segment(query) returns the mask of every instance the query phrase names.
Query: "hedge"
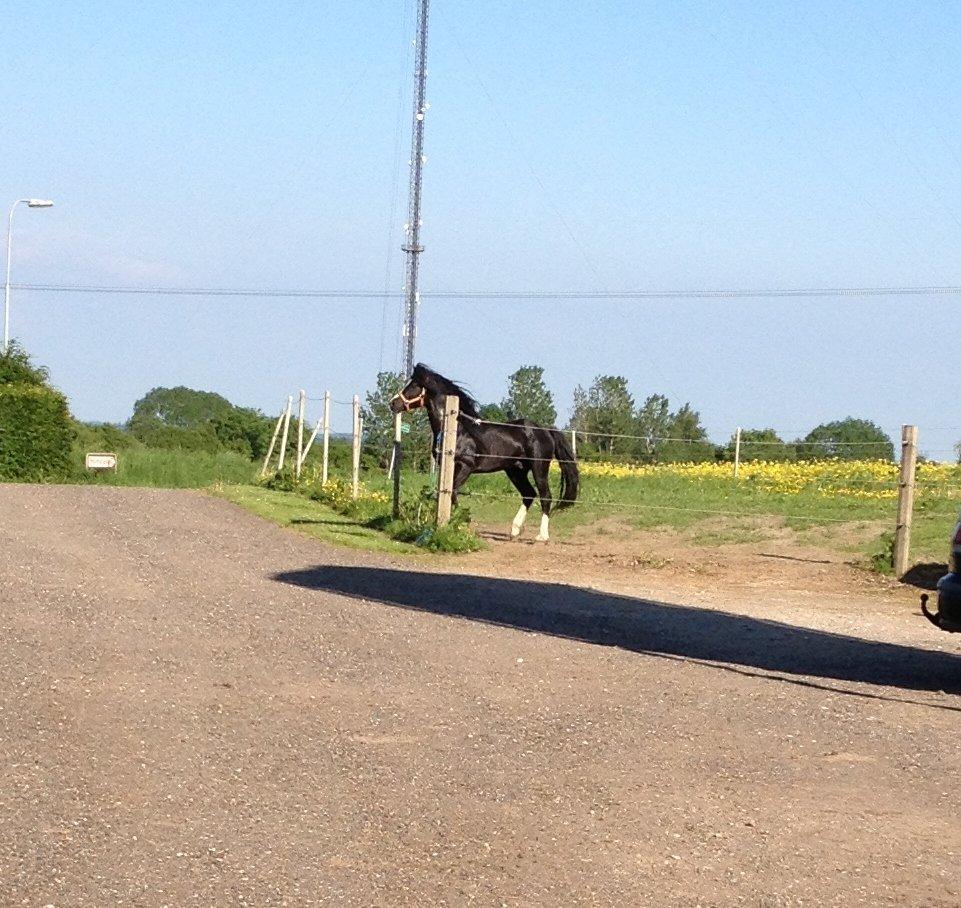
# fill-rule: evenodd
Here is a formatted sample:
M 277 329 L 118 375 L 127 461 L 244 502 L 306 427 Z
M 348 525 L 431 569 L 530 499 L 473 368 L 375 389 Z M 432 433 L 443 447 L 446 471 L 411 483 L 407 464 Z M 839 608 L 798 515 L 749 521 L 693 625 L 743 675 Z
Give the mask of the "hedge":
M 68 477 L 71 470 L 71 447 L 74 433 L 65 396 L 50 388 L 40 385 L 17 383 L 0 384 L 0 481 L 58 481 Z

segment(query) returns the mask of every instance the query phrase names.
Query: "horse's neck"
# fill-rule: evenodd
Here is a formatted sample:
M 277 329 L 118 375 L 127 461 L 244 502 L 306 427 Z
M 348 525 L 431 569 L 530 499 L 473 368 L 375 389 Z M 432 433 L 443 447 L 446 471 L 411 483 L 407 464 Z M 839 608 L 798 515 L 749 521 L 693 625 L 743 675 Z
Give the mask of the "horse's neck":
M 438 399 L 433 396 L 429 396 L 426 403 L 428 419 L 435 439 L 443 429 L 443 415 L 444 409 L 443 398 Z

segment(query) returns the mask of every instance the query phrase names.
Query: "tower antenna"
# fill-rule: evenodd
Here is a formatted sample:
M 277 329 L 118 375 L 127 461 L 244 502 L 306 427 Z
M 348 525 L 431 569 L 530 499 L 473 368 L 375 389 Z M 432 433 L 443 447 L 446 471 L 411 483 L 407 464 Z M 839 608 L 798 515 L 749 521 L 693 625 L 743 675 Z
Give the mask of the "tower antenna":
M 429 0 L 419 0 L 415 45 L 415 78 L 408 218 L 406 226 L 406 241 L 402 247 L 406 255 L 406 295 L 404 337 L 404 375 L 409 376 L 413 370 L 414 363 L 419 301 L 419 256 L 425 250 L 420 241 L 422 186 L 422 173 L 424 161 L 424 122 L 428 105 L 425 98 L 427 74 L 426 58 L 427 52 Z

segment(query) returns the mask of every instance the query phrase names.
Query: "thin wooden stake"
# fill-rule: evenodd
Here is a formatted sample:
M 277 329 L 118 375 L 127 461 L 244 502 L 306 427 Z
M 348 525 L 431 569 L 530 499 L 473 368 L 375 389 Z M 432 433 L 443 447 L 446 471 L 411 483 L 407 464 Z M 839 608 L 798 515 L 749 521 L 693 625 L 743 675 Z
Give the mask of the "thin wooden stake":
M 278 461 L 278 473 L 282 472 L 284 463 L 289 431 L 292 406 L 292 396 L 288 396 L 287 403 L 284 415 L 284 421 L 281 444 Z
M 735 480 L 738 479 L 739 474 L 741 441 L 741 435 L 742 431 L 741 427 L 737 427 L 735 437 L 735 448 L 734 471 L 734 476 Z
M 436 526 L 441 527 L 448 523 L 451 516 L 454 472 L 458 424 L 459 398 L 455 395 L 448 395 L 445 400 L 445 409 L 442 434 L 440 467 L 439 471 Z
M 304 417 L 305 419 L 306 395 L 305 390 L 301 389 L 299 393 L 298 428 L 297 445 L 297 452 L 295 470 L 296 479 L 300 478 L 303 459 Z
M 267 473 L 269 462 L 273 454 L 284 417 L 284 410 L 283 410 L 278 418 L 266 456 L 260 474 L 261 478 L 265 477 Z
M 301 459 L 301 467 L 302 467 L 318 433 L 322 424 L 322 419 L 318 419 L 317 423 L 310 436 L 306 445 L 305 445 Z
M 329 390 L 327 390 L 324 397 L 323 434 L 323 453 L 322 476 L 322 484 L 326 485 L 328 481 L 329 453 L 330 429 L 330 411 L 331 395 Z
M 354 394 L 352 405 L 353 416 L 352 459 L 352 497 L 355 501 L 359 495 L 360 438 L 361 426 L 359 396 Z
M 893 552 L 893 567 L 896 578 L 900 579 L 907 573 L 910 559 L 910 545 L 915 489 L 918 429 L 912 425 L 903 425 L 902 430 L 902 442 L 897 521 Z
M 397 520 L 400 516 L 401 477 L 402 457 L 402 417 L 399 412 L 394 418 L 394 438 L 391 464 L 393 473 L 393 492 L 392 513 L 393 519 Z

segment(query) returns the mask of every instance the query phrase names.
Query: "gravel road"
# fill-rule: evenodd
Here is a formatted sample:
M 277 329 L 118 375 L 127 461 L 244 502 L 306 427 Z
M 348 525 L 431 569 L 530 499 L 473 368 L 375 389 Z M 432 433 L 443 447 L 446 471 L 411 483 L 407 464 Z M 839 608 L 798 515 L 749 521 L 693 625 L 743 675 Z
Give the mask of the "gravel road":
M 95 487 L 0 486 L 0 904 L 38 906 L 169 905 L 944 905 L 961 905 L 961 643 L 912 616 L 885 610 L 862 592 L 822 613 L 786 594 L 767 604 L 751 593 L 688 596 L 681 579 L 655 599 L 524 577 L 522 554 L 515 576 L 470 576 L 468 560 L 402 560 L 331 549 L 200 493 Z

